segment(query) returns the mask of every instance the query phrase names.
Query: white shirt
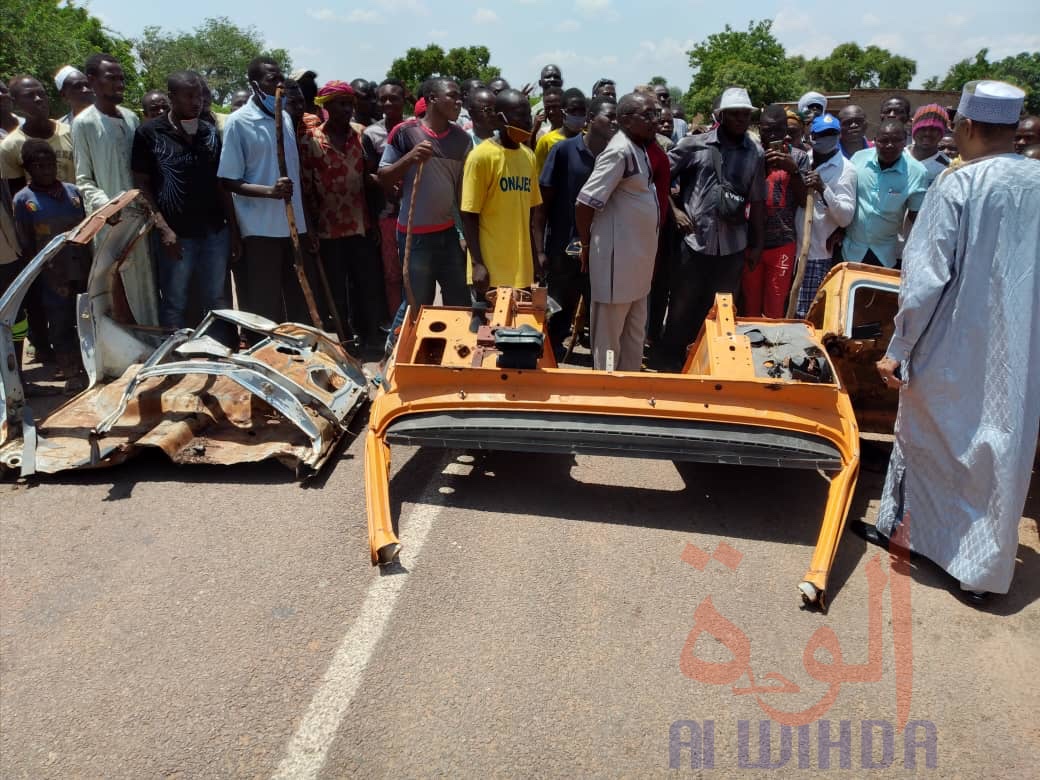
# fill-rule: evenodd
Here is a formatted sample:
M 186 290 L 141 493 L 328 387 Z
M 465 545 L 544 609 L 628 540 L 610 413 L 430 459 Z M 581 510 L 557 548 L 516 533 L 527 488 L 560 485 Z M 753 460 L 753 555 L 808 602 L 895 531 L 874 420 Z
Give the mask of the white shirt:
M 271 186 L 279 179 L 274 118 L 258 108 L 253 99 L 227 117 L 224 131 L 222 152 L 218 170 L 218 177 L 231 180 L 241 180 L 247 183 Z M 235 213 L 242 236 L 276 237 L 281 238 L 289 236 L 285 204 L 281 199 L 250 197 L 233 194 Z M 292 203 L 298 230 L 302 235 L 307 229 L 302 202 L 298 149 L 291 119 L 283 110 L 284 143 L 287 174 L 293 183 Z
M 924 166 L 928 174 L 926 181 L 929 187 L 936 178 L 947 169 L 951 162 L 948 156 L 944 152 L 939 151 L 927 158 L 918 161 L 912 154 L 911 147 L 907 147 L 903 153 L 911 159 L 916 160 Z
M 808 259 L 826 259 L 833 255 L 826 245 L 827 239 L 839 227 L 847 227 L 855 216 L 857 191 L 857 181 L 855 167 L 839 152 L 815 169 L 825 186 L 823 195 L 814 191 L 814 209 Z M 796 223 L 799 234 L 804 220 L 804 207 L 797 211 Z

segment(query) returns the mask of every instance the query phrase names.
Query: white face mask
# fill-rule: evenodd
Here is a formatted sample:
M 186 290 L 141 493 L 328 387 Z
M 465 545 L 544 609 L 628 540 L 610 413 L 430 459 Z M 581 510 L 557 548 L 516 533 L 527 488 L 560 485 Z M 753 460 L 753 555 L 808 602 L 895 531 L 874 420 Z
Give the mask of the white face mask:
M 828 154 L 834 151 L 838 146 L 840 138 L 839 133 L 829 133 L 811 139 L 811 143 L 814 151 L 820 154 Z
M 179 126 L 185 133 L 191 136 L 195 135 L 198 129 L 199 122 L 199 118 L 179 120 L 175 120 L 171 112 L 168 116 L 169 120 L 175 127 Z

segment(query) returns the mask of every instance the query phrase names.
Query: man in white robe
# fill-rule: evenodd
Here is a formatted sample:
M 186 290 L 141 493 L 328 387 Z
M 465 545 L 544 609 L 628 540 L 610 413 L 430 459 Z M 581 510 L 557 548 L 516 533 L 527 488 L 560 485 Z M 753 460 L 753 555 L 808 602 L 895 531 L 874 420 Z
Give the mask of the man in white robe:
M 130 162 L 134 133 L 139 123 L 137 116 L 121 106 L 125 85 L 123 70 L 115 58 L 106 54 L 96 54 L 87 60 L 85 72 L 96 97 L 95 103 L 78 114 L 72 122 L 72 134 L 76 171 L 76 185 L 82 193 L 87 213 L 91 213 L 122 192 L 134 189 Z M 129 306 L 136 322 L 142 325 L 158 325 L 157 286 L 146 241 L 139 241 L 120 271 Z M 98 242 L 105 241 L 103 232 Z
M 1018 528 L 1030 480 L 1040 418 L 1040 340 L 1037 335 L 1040 306 L 1040 180 L 1034 162 L 1014 154 L 1014 133 L 1025 95 L 1019 88 L 992 80 L 966 84 L 954 128 L 964 165 L 941 175 L 930 189 L 905 250 L 899 312 L 891 345 L 878 366 L 882 381 L 901 389 L 895 443 L 878 515 L 876 541 L 883 543 L 902 526 L 910 549 L 934 561 L 958 581 L 972 602 L 980 602 L 986 593 L 1008 593 L 1018 550 Z

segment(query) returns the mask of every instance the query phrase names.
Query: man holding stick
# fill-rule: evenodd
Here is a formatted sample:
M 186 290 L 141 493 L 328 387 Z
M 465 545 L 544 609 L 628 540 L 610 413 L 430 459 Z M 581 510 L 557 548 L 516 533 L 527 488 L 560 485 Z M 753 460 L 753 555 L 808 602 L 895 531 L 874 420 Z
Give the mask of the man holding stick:
M 852 220 L 856 210 L 857 182 L 855 167 L 842 155 L 840 141 L 841 123 L 828 113 L 815 118 L 811 125 L 811 170 L 806 176 L 806 185 L 814 195 L 809 250 L 801 282 L 795 285 L 791 293 L 797 302 L 795 315 L 800 318 L 805 317 L 820 284 L 832 265 L 833 246 L 842 231 Z
M 248 103 L 227 118 L 218 175 L 226 191 L 232 193 L 235 219 L 232 234 L 232 255 L 241 246 L 241 259 L 235 273 L 240 308 L 278 322 L 287 320 L 313 324 L 305 297 L 295 270 L 295 252 L 291 238 L 285 203 L 291 202 L 296 225 L 304 231 L 299 239 L 304 259 L 304 268 L 312 290 L 320 289 L 313 258 L 317 237 L 306 232 L 306 220 L 301 197 L 299 156 L 292 122 L 283 111 L 284 155 L 287 175 L 279 176 L 279 153 L 276 135 L 275 93 L 285 82 L 276 60 L 258 56 L 250 64 L 247 73 L 253 96 Z

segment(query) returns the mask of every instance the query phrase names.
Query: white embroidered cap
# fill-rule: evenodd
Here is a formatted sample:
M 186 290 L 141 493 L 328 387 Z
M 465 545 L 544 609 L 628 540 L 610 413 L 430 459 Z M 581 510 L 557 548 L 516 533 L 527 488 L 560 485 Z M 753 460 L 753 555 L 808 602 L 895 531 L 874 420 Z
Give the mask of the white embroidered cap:
M 1005 82 L 989 80 L 981 80 L 965 83 L 956 113 L 972 120 L 990 124 L 1017 124 L 1024 104 L 1025 92 L 1021 89 Z

